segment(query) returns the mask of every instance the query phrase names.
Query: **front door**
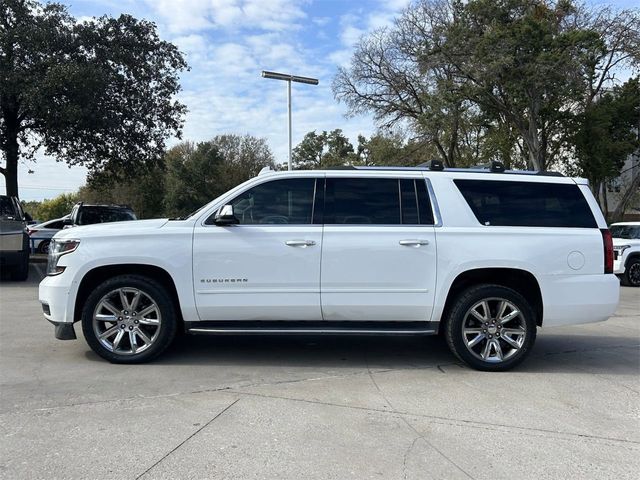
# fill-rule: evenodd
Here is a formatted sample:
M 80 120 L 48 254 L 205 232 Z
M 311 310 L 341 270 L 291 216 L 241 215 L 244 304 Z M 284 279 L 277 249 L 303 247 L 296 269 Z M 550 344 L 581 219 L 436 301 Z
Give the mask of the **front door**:
M 227 203 L 232 205 L 240 224 L 229 226 L 216 226 L 211 219 L 196 227 L 194 233 L 193 263 L 195 300 L 200 320 L 321 320 L 320 295 L 320 262 L 322 243 L 322 225 L 313 223 L 315 187 L 316 179 L 311 177 L 273 179 L 249 188 Z

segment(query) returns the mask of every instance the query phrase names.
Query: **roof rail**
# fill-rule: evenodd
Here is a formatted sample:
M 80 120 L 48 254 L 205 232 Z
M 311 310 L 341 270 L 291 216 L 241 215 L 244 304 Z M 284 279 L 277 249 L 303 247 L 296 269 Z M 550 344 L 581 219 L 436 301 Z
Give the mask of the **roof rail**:
M 442 160 L 432 160 L 412 167 L 406 166 L 339 166 L 324 168 L 324 170 L 370 170 L 379 171 L 421 171 L 467 173 L 498 173 L 514 175 L 531 175 L 557 177 L 565 177 L 565 175 L 559 172 L 551 171 L 510 170 L 507 170 L 502 162 L 497 161 L 493 161 L 489 164 L 483 164 L 466 168 L 454 168 L 444 167 Z

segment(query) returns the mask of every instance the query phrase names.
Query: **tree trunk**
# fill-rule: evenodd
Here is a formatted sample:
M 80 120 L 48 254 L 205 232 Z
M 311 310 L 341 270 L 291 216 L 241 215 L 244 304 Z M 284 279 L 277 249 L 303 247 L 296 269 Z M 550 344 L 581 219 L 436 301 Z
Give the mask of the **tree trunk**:
M 620 221 L 624 215 L 625 211 L 629 206 L 629 204 L 636 194 L 640 186 L 640 172 L 636 174 L 628 188 L 624 193 L 620 199 L 616 208 L 611 216 L 613 221 Z
M 12 136 L 7 135 L 5 146 L 6 166 L 1 172 L 5 178 L 6 191 L 7 195 L 18 197 L 18 183 L 17 172 L 19 153 L 19 147 L 17 138 L 17 134 Z

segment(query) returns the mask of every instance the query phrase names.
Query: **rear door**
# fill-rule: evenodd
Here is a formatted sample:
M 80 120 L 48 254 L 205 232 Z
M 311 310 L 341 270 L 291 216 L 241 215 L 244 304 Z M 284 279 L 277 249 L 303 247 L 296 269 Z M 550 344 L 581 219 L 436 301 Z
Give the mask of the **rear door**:
M 324 320 L 344 321 L 429 321 L 432 312 L 436 277 L 436 248 L 433 215 L 424 178 L 344 177 L 326 178 L 326 191 L 321 276 L 321 301 Z

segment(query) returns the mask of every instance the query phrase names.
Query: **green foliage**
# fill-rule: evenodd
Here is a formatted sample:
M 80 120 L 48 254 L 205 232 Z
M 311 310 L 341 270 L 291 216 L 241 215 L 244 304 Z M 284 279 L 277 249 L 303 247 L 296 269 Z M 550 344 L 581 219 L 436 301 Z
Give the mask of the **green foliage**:
M 602 183 L 618 176 L 628 156 L 640 148 L 640 142 L 637 129 L 640 124 L 640 82 L 638 78 L 634 78 L 606 93 L 589 104 L 585 111 L 578 115 L 575 120 L 573 141 L 575 145 L 578 162 L 579 174 L 589 179 L 592 186 L 597 193 Z
M 166 167 L 164 209 L 167 216 L 184 216 L 197 209 L 238 184 L 256 175 L 263 168 L 267 166 L 274 167 L 273 156 L 264 140 L 249 136 L 227 135 L 219 135 L 209 141 L 200 143 L 184 142 L 170 149 L 165 156 Z
M 94 172 L 105 170 L 132 171 L 145 164 L 156 164 L 162 157 L 167 137 L 180 134 L 186 107 L 175 100 L 175 94 L 179 91 L 178 74 L 188 66 L 175 46 L 158 38 L 155 23 L 125 15 L 115 18 L 105 16 L 80 23 L 69 14 L 65 6 L 55 3 L 43 5 L 33 0 L 3 0 L 0 4 L 0 106 L 0 146 L 6 165 L 0 170 L 5 176 L 9 194 L 17 194 L 17 165 L 20 155 L 25 160 L 33 151 L 29 147 L 42 146 L 47 154 L 73 165 L 84 165 Z
M 303 139 L 293 150 L 292 154 L 293 160 L 293 164 L 296 169 L 320 169 L 353 164 L 357 159 L 353 146 L 348 139 L 343 133 L 341 129 L 336 129 L 329 132 L 325 131 L 318 135 L 315 131 L 307 133 Z
M 40 202 L 34 201 L 22 202 L 23 209 L 35 220 L 42 222 L 54 219 L 60 218 L 71 212 L 73 206 L 79 201 L 79 195 L 76 193 L 67 193 L 56 196 L 52 199 L 46 199 Z
M 160 164 L 148 169 L 136 171 L 132 173 L 107 171 L 91 174 L 85 187 L 80 188 L 79 196 L 82 201 L 93 203 L 109 203 L 126 204 L 132 207 L 139 219 L 150 218 L 184 216 L 209 202 L 221 194 L 259 173 L 266 165 L 275 168 L 273 156 L 264 139 L 256 138 L 249 135 L 238 135 L 229 134 L 216 136 L 209 141 L 197 143 L 191 142 L 183 142 L 168 150 Z
M 136 172 L 132 175 L 114 175 L 109 172 L 95 173 L 89 176 L 87 184 L 79 189 L 78 196 L 83 202 L 97 204 L 125 204 L 131 206 L 139 219 L 164 217 L 163 205 L 164 193 L 164 169 L 160 166 L 156 166 L 149 170 Z

